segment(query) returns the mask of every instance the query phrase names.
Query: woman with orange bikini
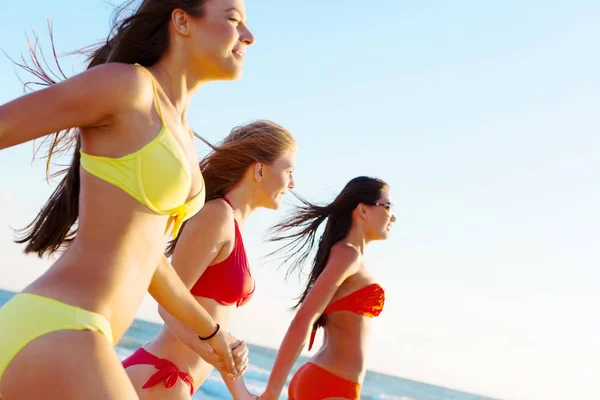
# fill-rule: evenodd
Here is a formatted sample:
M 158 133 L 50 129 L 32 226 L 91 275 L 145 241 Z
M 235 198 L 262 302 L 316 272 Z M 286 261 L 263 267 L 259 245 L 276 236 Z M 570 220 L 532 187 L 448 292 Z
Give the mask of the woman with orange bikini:
M 271 240 L 287 242 L 279 249 L 292 257 L 289 273 L 303 266 L 315 244 L 316 233 L 320 225 L 327 220 L 324 231 L 319 240 L 308 281 L 295 307 L 297 312 L 282 342 L 265 391 L 260 400 L 277 400 L 283 388 L 289 373 L 308 340 L 310 349 L 317 327 L 324 327 L 325 331 L 323 345 L 316 355 L 296 372 L 291 381 L 288 394 L 290 400 L 359 399 L 362 382 L 366 373 L 365 360 L 367 330 L 369 318 L 379 315 L 384 305 L 384 291 L 367 270 L 363 260 L 365 247 L 370 241 L 386 239 L 396 218 L 393 214 L 389 186 L 381 180 L 367 177 L 357 177 L 349 182 L 333 202 L 325 206 L 318 206 L 302 199 L 303 205 L 292 216 L 275 226 L 274 231 L 278 235 Z
M 254 293 L 256 284 L 251 272 L 243 241 L 242 233 L 250 215 L 259 208 L 277 209 L 286 192 L 294 187 L 292 174 L 295 163 L 296 146 L 292 135 L 282 127 L 270 121 L 258 121 L 234 128 L 221 144 L 199 163 L 206 185 L 206 204 L 200 212 L 187 221 L 180 237 L 169 244 L 168 253 L 173 255 L 172 264 L 180 277 L 199 303 L 223 329 L 227 330 L 232 310 L 247 303 Z M 218 361 L 207 346 L 197 340 L 195 333 L 160 307 L 160 313 L 166 323 L 158 335 L 125 360 L 123 364 L 141 400 L 186 400 L 204 382 Z M 257 399 L 247 389 L 242 379 L 235 380 L 228 377 L 221 366 L 222 377 L 234 400 Z

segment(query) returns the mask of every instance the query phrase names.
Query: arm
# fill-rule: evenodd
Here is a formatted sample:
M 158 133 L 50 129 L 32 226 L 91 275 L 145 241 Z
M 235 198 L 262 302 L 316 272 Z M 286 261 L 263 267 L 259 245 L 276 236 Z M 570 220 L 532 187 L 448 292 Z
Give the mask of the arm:
M 163 256 L 154 274 L 148 290 L 152 297 L 169 312 L 187 326 L 191 327 L 198 335 L 206 337 L 211 335 L 218 327 L 210 315 L 194 298 L 178 276 L 167 259 Z M 230 335 L 219 329 L 213 337 L 205 342 L 214 348 L 215 352 L 225 361 L 228 371 L 237 377 L 238 373 L 231 349 L 238 345 L 238 341 Z
M 198 340 L 197 335 L 190 329 L 185 326 L 163 308 L 159 306 L 159 313 L 165 322 L 170 331 L 176 335 L 176 337 L 202 357 L 202 359 L 215 367 L 220 373 L 225 384 L 235 400 L 248 398 L 251 394 L 246 387 L 243 379 L 236 379 L 227 373 L 226 367 L 222 360 L 218 357 L 210 346 L 203 342 Z M 244 373 L 247 367 L 248 350 L 243 341 L 240 341 L 240 345 L 234 348 L 232 352 L 234 358 L 237 366 L 244 365 L 238 371 L 240 375 Z
M 0 106 L 0 149 L 6 148 L 38 138 L 60 130 L 75 127 L 105 126 L 110 117 L 131 108 L 140 98 L 144 88 L 148 86 L 148 78 L 143 76 L 141 71 L 131 65 L 112 63 L 95 67 L 73 77 L 44 89 L 26 95 Z
M 330 251 L 330 255 L 324 270 L 315 283 L 293 319 L 280 347 L 264 394 L 259 398 L 264 400 L 278 399 L 287 379 L 289 373 L 309 338 L 313 325 L 321 315 L 344 280 L 356 272 L 360 265 L 361 255 L 356 249 L 345 245 L 337 245 Z
M 230 379 L 230 378 L 222 373 L 221 374 L 224 382 L 232 396 L 234 400 L 248 399 L 248 398 L 252 399 L 256 399 L 257 397 L 249 392 L 245 384 L 243 379 L 235 380 Z
M 213 201 L 206 204 L 199 213 L 190 219 L 181 233 L 173 258 L 173 266 L 169 265 L 178 277 L 178 281 L 185 289 L 185 297 L 193 299 L 193 307 L 201 309 L 206 315 L 201 318 L 209 318 L 214 328 L 214 322 L 210 314 L 206 312 L 189 292 L 191 288 L 210 264 L 214 262 L 223 247 L 231 239 L 233 224 L 233 217 L 230 207 L 221 201 Z M 169 330 L 181 341 L 196 352 L 205 360 L 214 366 L 222 373 L 228 374 L 230 370 L 225 362 L 226 358 L 221 359 L 222 353 L 215 354 L 215 350 L 205 342 L 198 340 L 198 334 L 193 324 L 196 320 L 193 315 L 186 315 L 189 311 L 179 309 L 174 314 L 173 309 L 179 307 L 175 303 L 168 308 L 166 303 L 159 302 L 159 312 Z M 247 346 L 223 330 L 222 336 L 231 344 L 237 370 L 237 378 L 246 370 L 247 359 Z M 189 303 L 181 306 L 188 307 Z M 165 258 L 163 262 L 168 262 Z
M 182 323 L 182 322 L 165 310 L 163 306 L 159 304 L 158 310 L 160 315 L 168 329 L 183 343 L 197 353 L 204 359 L 208 357 L 212 354 L 215 354 L 211 347 L 206 342 L 199 340 L 196 332 Z
M 185 326 L 177 319 L 170 314 L 163 308 L 159 306 L 159 313 L 170 331 L 176 335 L 179 340 L 180 340 L 202 357 L 205 361 L 212 365 L 225 377 L 228 373 L 226 365 L 220 357 L 216 355 L 214 349 L 205 342 L 198 340 L 197 334 L 191 329 Z M 239 345 L 233 348 L 232 353 L 238 367 L 238 375 L 243 374 L 247 367 L 247 357 L 248 351 L 244 341 L 239 341 Z
M 217 328 L 216 324 L 209 313 L 195 300 L 183 283 L 179 278 L 167 258 L 163 256 L 154 274 L 148 290 L 152 296 L 162 307 L 185 325 L 190 327 L 197 335 L 205 337 L 210 336 Z
M 198 213 L 187 222 L 185 228 L 181 232 L 172 260 L 173 268 L 185 286 L 188 292 L 208 267 L 216 258 L 229 239 L 226 227 L 234 223 L 228 224 L 229 220 L 233 218 L 231 214 L 231 209 L 220 201 L 213 201 L 207 203 Z M 159 313 L 168 328 L 177 338 L 205 359 L 206 349 L 205 343 L 198 341 L 197 335 L 190 325 L 183 323 L 168 312 L 163 305 L 159 303 Z

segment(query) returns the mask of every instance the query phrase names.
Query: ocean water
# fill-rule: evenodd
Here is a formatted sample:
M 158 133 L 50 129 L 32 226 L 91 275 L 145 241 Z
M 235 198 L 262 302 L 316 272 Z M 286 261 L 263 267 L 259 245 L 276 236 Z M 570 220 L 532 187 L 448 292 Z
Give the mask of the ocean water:
M 361 396 L 361 400 L 494 400 L 489 398 L 410 380 L 368 371 L 364 382 Z M 251 392 L 260 395 L 265 386 L 276 355 L 276 350 L 264 347 L 248 344 L 250 353 L 248 369 L 244 375 L 245 384 Z M 136 319 L 126 334 L 117 345 L 116 350 L 120 358 L 123 359 L 128 356 L 140 346 L 149 341 L 158 333 L 161 325 Z M 194 400 L 213 400 L 232 399 L 219 374 L 213 371 L 207 380 L 197 391 L 193 397 Z M 15 293 L 0 290 L 0 306 L 10 299 Z M 305 362 L 306 358 L 301 357 L 296 364 L 291 374 Z M 287 385 L 280 399 L 287 399 Z

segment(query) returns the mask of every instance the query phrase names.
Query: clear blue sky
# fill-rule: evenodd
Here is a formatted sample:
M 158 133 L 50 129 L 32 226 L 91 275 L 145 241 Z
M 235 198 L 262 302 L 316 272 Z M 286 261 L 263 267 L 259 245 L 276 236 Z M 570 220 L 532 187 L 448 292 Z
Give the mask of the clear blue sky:
M 386 309 L 374 323 L 369 367 L 377 370 L 436 384 L 512 399 L 600 398 L 598 359 L 600 355 L 599 285 L 600 211 L 600 117 L 599 74 L 600 4 L 596 1 L 410 1 L 286 1 L 248 1 L 249 24 L 258 39 L 249 51 L 242 81 L 208 84 L 195 97 L 188 118 L 196 131 L 215 143 L 237 124 L 260 118 L 272 119 L 290 129 L 299 143 L 296 177 L 297 191 L 312 200 L 329 200 L 351 177 L 367 174 L 389 181 L 399 217 L 389 241 L 371 245 L 366 256 L 370 267 L 387 289 Z M 20 248 L 11 242 L 10 226 L 17 227 L 29 221 L 51 192 L 43 180 L 43 163 L 31 163 L 31 143 L 0 151 L 0 287 L 18 290 L 50 264 L 20 255 Z M 53 15 L 58 50 L 67 52 L 102 39 L 107 33 L 111 8 L 103 1 L 34 1 L 4 3 L 0 15 L 0 48 L 15 58 L 26 50 L 25 32 L 33 27 L 46 39 L 45 20 Z M 270 248 L 261 243 L 262 233 L 285 209 L 278 213 L 262 211 L 251 217 L 246 234 L 258 281 L 258 292 L 249 306 L 241 310 L 233 333 L 252 342 L 277 347 L 291 316 L 286 310 L 299 288 L 295 279 L 283 285 L 283 272 L 259 259 Z M 0 59 L 0 104 L 23 93 L 12 64 L 3 55 Z M 155 319 L 154 305 L 148 299 L 140 310 L 140 317 Z M 66 70 L 79 72 L 79 63 L 65 58 Z M 199 154 L 204 154 L 207 147 L 198 142 Z

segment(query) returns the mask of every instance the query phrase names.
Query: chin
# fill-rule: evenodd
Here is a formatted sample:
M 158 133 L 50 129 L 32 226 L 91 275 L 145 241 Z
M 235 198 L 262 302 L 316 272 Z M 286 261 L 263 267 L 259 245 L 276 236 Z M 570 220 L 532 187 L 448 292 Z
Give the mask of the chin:
M 210 80 L 217 81 L 230 81 L 237 80 L 241 78 L 243 74 L 243 69 L 241 65 L 237 65 L 237 63 L 223 63 L 213 70 L 212 76 Z
M 271 202 L 271 203 L 267 208 L 274 210 L 276 210 L 280 208 L 281 203 L 282 203 L 285 196 L 285 194 L 284 193 L 280 193 L 270 198 Z
M 222 75 L 222 80 L 236 80 L 240 79 L 243 75 L 243 65 L 238 62 L 234 61 L 233 63 L 229 63 L 223 66 Z
M 224 72 L 216 78 L 213 80 L 228 81 L 234 81 L 238 80 L 242 77 L 242 73 L 240 72 Z
M 377 240 L 384 240 L 388 239 L 389 235 L 389 231 L 384 231 L 386 232 L 382 232 L 380 236 Z
M 243 77 L 243 73 L 240 69 L 240 71 L 235 71 L 225 75 L 222 79 L 222 80 L 233 81 L 241 79 L 242 75 Z
M 268 208 L 272 210 L 278 210 L 280 206 L 280 201 L 274 200 L 273 201 Z

